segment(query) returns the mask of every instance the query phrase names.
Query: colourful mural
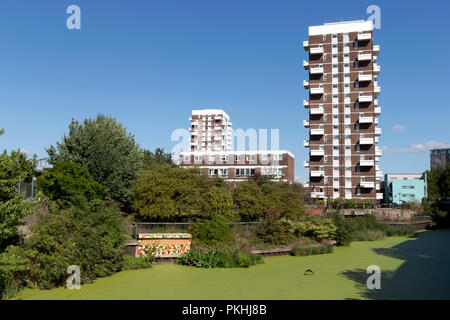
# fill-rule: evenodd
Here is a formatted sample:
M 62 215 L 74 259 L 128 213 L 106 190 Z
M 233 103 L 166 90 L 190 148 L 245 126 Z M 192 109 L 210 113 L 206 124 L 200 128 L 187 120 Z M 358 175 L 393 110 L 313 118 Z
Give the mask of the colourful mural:
M 168 258 L 174 257 L 178 257 L 190 250 L 191 238 L 192 238 L 191 234 L 185 233 L 148 233 L 144 234 L 138 234 L 138 245 L 137 256 L 144 255 L 151 252 L 157 257 L 164 257 Z

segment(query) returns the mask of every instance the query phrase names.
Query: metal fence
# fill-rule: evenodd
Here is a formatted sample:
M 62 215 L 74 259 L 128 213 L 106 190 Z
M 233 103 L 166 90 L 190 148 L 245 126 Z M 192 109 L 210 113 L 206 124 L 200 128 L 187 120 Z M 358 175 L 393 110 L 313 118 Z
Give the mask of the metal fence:
M 38 194 L 39 190 L 36 184 L 35 183 L 31 183 L 21 182 L 17 184 L 16 185 L 16 193 L 19 194 L 23 194 L 25 199 L 31 199 L 35 197 Z
M 129 232 L 132 237 L 136 240 L 138 234 L 143 233 L 183 233 L 188 232 L 190 226 L 196 223 L 175 223 L 153 222 L 137 222 L 129 226 Z M 260 223 L 258 222 L 232 222 L 227 223 L 236 230 L 246 231 L 255 229 Z

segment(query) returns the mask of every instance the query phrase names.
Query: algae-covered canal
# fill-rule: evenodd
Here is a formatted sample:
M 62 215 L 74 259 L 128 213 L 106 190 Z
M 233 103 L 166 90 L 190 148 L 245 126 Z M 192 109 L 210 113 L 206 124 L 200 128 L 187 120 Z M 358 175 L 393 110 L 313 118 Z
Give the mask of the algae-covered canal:
M 61 288 L 51 290 L 25 289 L 14 298 L 19 299 L 200 299 L 450 299 L 450 230 L 423 231 L 412 237 L 394 237 L 372 242 L 353 242 L 350 247 L 339 247 L 331 254 L 302 257 L 285 256 L 265 258 L 265 263 L 245 269 L 201 269 L 173 264 L 157 264 L 151 269 L 121 272 L 110 277 L 98 279 L 92 284 L 82 285 L 80 290 Z M 371 265 L 378 265 L 381 270 L 381 290 L 369 290 L 366 286 L 366 280 L 370 275 L 366 273 L 366 268 Z M 304 275 L 305 269 L 312 269 L 315 275 Z

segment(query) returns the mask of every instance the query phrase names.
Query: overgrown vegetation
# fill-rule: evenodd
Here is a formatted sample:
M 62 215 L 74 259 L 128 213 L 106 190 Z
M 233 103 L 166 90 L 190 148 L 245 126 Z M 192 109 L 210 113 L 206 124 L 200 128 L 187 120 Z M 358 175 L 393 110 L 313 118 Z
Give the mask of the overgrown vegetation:
M 329 245 L 320 245 L 318 246 L 298 247 L 293 249 L 291 252 L 292 257 L 293 256 L 302 256 L 313 255 L 331 253 L 333 252 L 333 246 Z
M 246 268 L 252 265 L 263 263 L 263 260 L 261 256 L 248 253 L 235 249 L 224 249 L 220 250 L 218 249 L 205 251 L 197 249 L 191 249 L 191 251 L 182 255 L 182 256 L 177 259 L 177 263 L 182 265 L 193 266 L 199 268 L 231 268 L 240 267 Z

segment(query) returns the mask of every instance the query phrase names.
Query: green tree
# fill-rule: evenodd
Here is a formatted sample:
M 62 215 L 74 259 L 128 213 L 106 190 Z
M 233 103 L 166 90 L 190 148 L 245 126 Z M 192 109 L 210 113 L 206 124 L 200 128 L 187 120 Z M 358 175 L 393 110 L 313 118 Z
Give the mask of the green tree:
M 156 165 L 175 165 L 172 159 L 172 157 L 170 153 L 166 153 L 164 149 L 165 148 L 157 148 L 154 153 L 148 150 L 143 150 L 143 162 L 145 167 L 152 167 Z
M 295 183 L 291 184 L 282 182 L 271 182 L 262 186 L 263 193 L 265 194 L 268 211 L 266 212 L 275 212 L 280 215 L 280 217 L 291 219 L 298 219 L 304 215 L 304 204 L 302 200 L 302 195 L 304 191 L 302 184 Z
M 123 208 L 128 209 L 133 200 L 134 187 L 137 180 L 138 173 L 142 166 L 142 161 L 143 155 L 135 141 L 133 135 L 127 133 L 125 128 L 112 117 L 107 117 L 99 114 L 96 119 L 85 119 L 83 125 L 73 119 L 69 127 L 69 134 L 64 136 L 63 140 L 57 143 L 56 149 L 53 145 L 47 149 L 51 162 L 62 161 L 71 161 L 79 164 L 86 168 L 88 171 L 97 182 L 105 186 L 105 191 L 108 196 L 122 204 Z
M 18 235 L 17 227 L 21 224 L 20 220 L 31 213 L 31 205 L 23 200 L 23 196 L 16 194 L 16 185 L 20 182 L 30 182 L 34 174 L 34 170 L 36 163 L 34 158 L 28 159 L 26 155 L 19 151 L 13 151 L 9 154 L 5 151 L 0 156 L 0 250 L 10 243 L 11 239 Z
M 49 199 L 57 202 L 63 207 L 68 207 L 72 205 L 79 206 L 86 202 L 95 199 L 101 199 L 104 195 L 104 187 L 93 179 L 87 170 L 87 169 L 80 165 L 69 161 L 56 161 L 52 168 L 47 169 L 38 179 L 37 182 L 38 186 L 42 187 L 45 196 Z
M 233 191 L 233 201 L 236 209 L 239 213 L 241 220 L 246 221 L 252 221 L 259 220 L 263 219 L 265 214 L 267 210 L 267 204 L 265 200 L 265 196 L 261 188 L 256 181 L 252 180 L 244 181 L 238 183 Z

